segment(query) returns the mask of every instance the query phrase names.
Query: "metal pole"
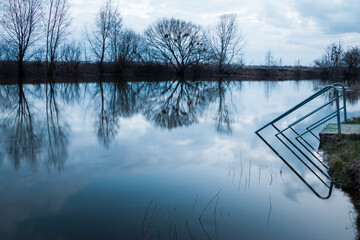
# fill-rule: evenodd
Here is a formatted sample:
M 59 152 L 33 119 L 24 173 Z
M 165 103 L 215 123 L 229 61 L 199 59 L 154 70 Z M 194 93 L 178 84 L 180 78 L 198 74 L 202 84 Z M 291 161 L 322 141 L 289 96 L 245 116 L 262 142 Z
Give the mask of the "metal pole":
M 336 104 L 337 118 L 338 132 L 339 138 L 341 135 L 341 127 L 340 112 L 339 96 L 339 94 L 338 90 L 334 87 L 334 89 L 336 93 Z
M 347 123 L 347 116 L 346 101 L 346 93 L 345 86 L 343 84 L 339 83 L 335 83 L 335 84 L 332 85 L 335 86 L 341 86 L 342 88 L 343 103 L 344 113 L 344 122 Z

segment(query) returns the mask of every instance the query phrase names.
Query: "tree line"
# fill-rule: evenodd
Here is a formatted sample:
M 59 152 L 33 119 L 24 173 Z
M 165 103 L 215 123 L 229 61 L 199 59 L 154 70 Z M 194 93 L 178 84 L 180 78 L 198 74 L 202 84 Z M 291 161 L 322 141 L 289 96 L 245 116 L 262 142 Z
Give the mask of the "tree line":
M 111 66 L 111 73 L 120 73 L 132 66 L 144 66 L 162 71 L 162 67 L 171 68 L 180 76 L 184 75 L 187 68 L 198 69 L 205 66 L 209 66 L 218 73 L 223 74 L 234 72 L 234 66 L 243 65 L 243 52 L 246 42 L 238 23 L 236 14 L 222 14 L 212 26 L 203 27 L 192 22 L 174 18 L 161 18 L 150 24 L 142 34 L 137 33 L 123 26 L 122 16 L 117 6 L 109 0 L 102 5 L 98 11 L 92 25 L 88 28 L 84 26 L 83 39 L 78 41 L 70 40 L 69 36 L 72 32 L 72 19 L 68 0 L 0 0 L 0 71 L 5 72 L 15 61 L 17 65 L 18 76 L 24 76 L 24 61 L 39 64 L 49 76 L 53 76 L 57 71 L 62 73 L 67 72 L 76 74 L 82 62 L 96 63 L 98 73 L 103 74 L 106 64 Z M 329 44 L 321 58 L 314 60 L 314 65 L 320 69 L 324 77 L 340 76 L 353 77 L 358 77 L 360 70 L 360 47 L 354 46 L 344 50 L 340 41 Z M 265 55 L 265 67 L 281 66 L 281 58 L 277 61 L 270 50 Z M 300 70 L 300 59 L 296 65 Z M 91 69 L 93 65 L 88 64 Z
M 338 42 L 333 42 L 328 45 L 325 50 L 322 56 L 314 61 L 315 65 L 320 68 L 324 77 L 329 78 L 335 78 L 343 76 L 347 78 L 358 78 L 360 71 L 360 46 L 352 46 L 347 49 L 343 48 L 341 41 L 336 41 Z
M 60 62 L 76 71 L 81 61 L 96 62 L 100 74 L 104 74 L 104 63 L 112 63 L 116 72 L 120 72 L 132 64 L 156 63 L 172 67 L 178 75 L 183 76 L 186 69 L 203 64 L 211 64 L 216 66 L 218 72 L 225 73 L 234 64 L 241 62 L 245 42 L 235 14 L 223 14 L 214 25 L 205 28 L 188 21 L 172 18 L 161 18 L 150 24 L 143 34 L 139 34 L 122 26 L 122 16 L 117 6 L 109 0 L 101 6 L 92 25 L 88 28 L 84 27 L 82 43 L 68 40 L 71 32 L 72 19 L 68 0 L 2 0 L 0 14 L 1 23 L 0 38 L 0 60 L 17 62 L 17 71 L 20 76 L 24 75 L 24 60 L 29 61 L 45 63 L 47 75 L 53 75 L 56 71 L 56 67 Z

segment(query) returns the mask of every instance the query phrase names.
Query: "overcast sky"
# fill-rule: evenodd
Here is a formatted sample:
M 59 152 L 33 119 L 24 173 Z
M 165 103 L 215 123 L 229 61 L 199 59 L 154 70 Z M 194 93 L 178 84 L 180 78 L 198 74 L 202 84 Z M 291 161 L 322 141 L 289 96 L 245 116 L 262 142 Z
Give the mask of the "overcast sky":
M 344 47 L 355 45 L 360 45 L 360 0 L 227 0 L 208 0 L 204 1 L 186 0 L 113 0 L 113 3 L 118 5 L 126 27 L 141 33 L 156 19 L 166 17 L 173 17 L 189 21 L 205 26 L 212 24 L 216 21 L 217 17 L 225 13 L 237 13 L 240 27 L 246 36 L 245 63 L 257 65 L 265 63 L 265 53 L 270 49 L 277 60 L 281 58 L 283 64 L 294 65 L 299 58 L 302 65 L 313 65 L 313 60 L 321 55 L 327 45 L 333 41 L 341 40 Z M 100 7 L 105 1 L 93 0 L 69 0 L 74 20 L 73 26 L 79 34 L 85 25 L 91 25 Z

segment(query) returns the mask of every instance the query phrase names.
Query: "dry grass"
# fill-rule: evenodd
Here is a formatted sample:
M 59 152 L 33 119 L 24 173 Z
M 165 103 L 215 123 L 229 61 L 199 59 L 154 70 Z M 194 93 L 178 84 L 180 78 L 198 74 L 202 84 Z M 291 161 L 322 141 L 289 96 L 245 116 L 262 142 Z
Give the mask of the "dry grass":
M 333 146 L 325 146 L 324 148 L 326 155 L 326 159 L 329 165 L 329 173 L 333 180 L 336 185 L 344 189 L 351 190 L 360 191 L 360 135 L 349 135 L 335 145 Z M 358 124 L 360 123 L 360 117 L 349 120 L 349 123 Z

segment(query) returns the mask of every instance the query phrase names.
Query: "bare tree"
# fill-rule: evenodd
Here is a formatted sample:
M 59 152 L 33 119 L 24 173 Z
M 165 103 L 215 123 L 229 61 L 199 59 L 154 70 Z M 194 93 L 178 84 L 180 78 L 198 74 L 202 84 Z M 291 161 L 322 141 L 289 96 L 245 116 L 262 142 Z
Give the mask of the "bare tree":
M 125 68 L 130 64 L 136 61 L 141 59 L 140 55 L 141 39 L 140 35 L 136 34 L 134 31 L 125 29 L 127 30 L 122 31 L 120 41 L 118 41 L 117 46 L 117 58 L 116 56 L 117 62 L 117 70 L 120 71 Z
M 1 38 L 0 40 L 0 74 L 3 75 L 7 75 L 11 73 L 12 71 L 12 61 L 14 60 L 14 56 L 12 51 L 6 43 Z
M 81 45 L 75 42 L 71 42 L 71 43 L 66 44 L 61 47 L 61 60 L 65 63 L 66 69 L 67 71 L 72 72 L 76 74 L 79 66 L 80 64 L 80 60 L 82 53 L 82 49 Z
M 192 23 L 172 18 L 170 19 L 164 18 L 153 23 L 145 32 L 145 37 L 149 47 L 153 50 L 155 55 L 166 63 L 170 64 L 176 71 L 179 76 L 183 76 L 186 68 L 197 63 L 203 59 L 205 50 L 203 42 L 203 33 L 200 27 Z
M 16 54 L 16 58 L 18 62 L 18 71 L 20 76 L 24 75 L 24 70 L 23 65 L 24 57 L 29 47 L 41 37 L 40 29 L 42 9 L 41 4 L 41 0 L 4 0 L 1 6 L 1 15 L 2 17 L 0 22 L 2 27 L 0 34 L 1 36 Z
M 47 15 L 45 21 L 46 21 L 45 25 L 46 27 L 45 31 L 46 39 L 46 62 L 48 75 L 52 75 L 54 71 L 55 67 L 55 62 L 58 56 L 57 52 L 59 47 L 61 43 L 69 32 L 69 28 L 71 24 L 72 19 L 69 12 L 69 8 L 67 0 L 47 0 L 46 5 L 46 13 Z
M 0 40 L 0 61 L 7 61 L 11 59 L 12 58 L 11 53 L 11 51 L 7 44 L 3 41 Z
M 207 43 L 209 52 L 209 56 L 215 64 L 217 64 L 219 72 L 223 72 L 239 57 L 243 56 L 243 49 L 245 45 L 244 37 L 240 30 L 237 22 L 237 18 L 236 14 L 225 14 L 220 16 L 218 22 L 214 26 L 210 28 L 207 34 Z
M 269 67 L 276 66 L 276 62 L 272 52 L 273 51 L 269 50 L 265 53 L 265 65 Z
M 118 9 L 113 7 L 111 0 L 108 0 L 100 9 L 95 21 L 95 26 L 89 31 L 85 28 L 85 34 L 88 41 L 90 45 L 90 48 L 99 64 L 99 70 L 101 75 L 103 72 L 103 64 L 105 57 L 106 52 L 108 48 L 112 33 L 112 29 L 116 18 L 117 20 L 119 16 Z
M 334 73 L 339 73 L 339 71 L 342 66 L 343 49 L 342 44 L 339 40 L 338 42 L 334 42 L 328 45 L 324 53 L 321 57 L 321 58 L 317 59 L 314 61 L 315 65 L 321 68 L 324 73 L 330 75 L 330 76 L 336 74 Z
M 113 13 L 113 15 L 111 19 L 112 23 L 111 24 L 111 54 L 112 54 L 111 58 L 117 65 L 118 59 L 118 55 L 119 55 L 118 51 L 118 47 L 120 40 L 121 42 L 122 34 L 122 18 L 119 11 L 116 8 Z
M 355 47 L 352 47 L 345 52 L 343 56 L 343 63 L 346 69 L 347 74 L 351 76 L 356 76 L 360 71 L 360 48 L 357 46 L 353 46 Z

